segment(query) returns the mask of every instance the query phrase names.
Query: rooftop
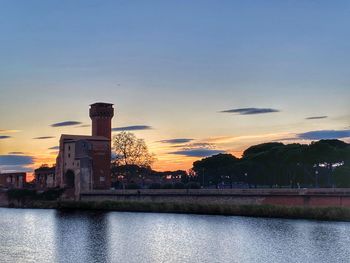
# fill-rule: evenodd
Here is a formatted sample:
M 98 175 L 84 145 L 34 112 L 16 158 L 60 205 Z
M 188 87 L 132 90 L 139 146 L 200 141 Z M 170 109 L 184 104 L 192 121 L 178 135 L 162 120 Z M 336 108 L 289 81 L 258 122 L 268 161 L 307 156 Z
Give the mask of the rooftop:
M 103 141 L 109 141 L 109 139 L 103 136 L 98 136 L 80 135 L 76 135 L 62 134 L 61 136 L 61 140 L 86 140 Z
M 94 106 L 105 107 L 109 107 L 114 105 L 114 104 L 102 102 L 95 102 L 97 103 L 90 104 L 90 106 Z

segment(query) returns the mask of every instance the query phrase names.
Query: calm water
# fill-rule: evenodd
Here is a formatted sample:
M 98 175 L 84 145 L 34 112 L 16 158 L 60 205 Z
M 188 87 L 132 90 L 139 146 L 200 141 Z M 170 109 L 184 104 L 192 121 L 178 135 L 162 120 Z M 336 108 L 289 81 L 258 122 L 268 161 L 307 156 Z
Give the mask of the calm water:
M 140 213 L 125 213 L 113 212 L 105 213 L 83 212 L 62 212 L 53 210 L 12 209 L 0 208 L 0 262 L 138 262 L 252 262 L 350 262 L 350 223 L 338 222 L 324 222 L 300 220 L 268 219 L 214 216 Z

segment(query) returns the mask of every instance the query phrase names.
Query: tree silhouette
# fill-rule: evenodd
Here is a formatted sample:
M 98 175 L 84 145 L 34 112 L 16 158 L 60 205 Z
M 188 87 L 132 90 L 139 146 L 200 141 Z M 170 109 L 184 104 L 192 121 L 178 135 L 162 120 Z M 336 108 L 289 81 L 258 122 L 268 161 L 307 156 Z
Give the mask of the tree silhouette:
M 147 145 L 143 139 L 138 139 L 133 133 L 127 132 L 122 132 L 114 136 L 113 141 L 114 150 L 116 155 L 115 163 L 119 166 L 124 165 L 136 165 L 142 167 L 150 167 L 155 159 L 153 155 L 149 153 Z
M 282 143 L 273 142 L 256 145 L 250 147 L 243 152 L 242 158 L 239 159 L 229 154 L 221 154 L 208 157 L 193 163 L 193 170 L 197 177 L 197 182 L 206 187 L 212 185 L 217 185 L 221 182 L 228 183 L 231 179 L 231 184 L 234 182 L 245 182 L 250 187 L 264 186 L 273 187 L 329 187 L 336 186 L 341 187 L 346 187 L 350 186 L 350 145 L 340 140 L 320 140 L 307 145 L 299 144 L 295 143 L 286 145 Z
M 112 164 L 112 183 L 114 187 L 119 187 L 120 184 L 124 187 L 128 187 L 129 184 L 134 184 L 138 177 L 143 178 L 151 173 L 151 166 L 155 159 L 153 155 L 149 153 L 147 145 L 143 139 L 139 139 L 133 134 L 129 132 L 122 132 L 114 136 L 113 141 L 113 147 L 115 154 L 115 159 Z

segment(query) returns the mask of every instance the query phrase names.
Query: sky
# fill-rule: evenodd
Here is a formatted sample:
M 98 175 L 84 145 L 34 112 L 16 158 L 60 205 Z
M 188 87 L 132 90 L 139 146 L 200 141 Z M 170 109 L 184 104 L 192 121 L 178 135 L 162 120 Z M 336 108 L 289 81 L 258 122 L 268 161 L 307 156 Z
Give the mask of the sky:
M 100 101 L 114 104 L 115 114 L 113 121 L 114 134 L 123 130 L 127 130 L 144 139 L 157 160 L 153 167 L 158 170 L 190 169 L 194 160 L 222 152 L 231 153 L 239 157 L 244 149 L 255 144 L 272 141 L 309 143 L 314 140 L 336 138 L 350 142 L 350 1 L 272 1 L 194 1 L 130 1 L 0 0 L 0 171 L 31 171 L 43 163 L 54 164 L 60 134 L 91 134 L 88 105 Z

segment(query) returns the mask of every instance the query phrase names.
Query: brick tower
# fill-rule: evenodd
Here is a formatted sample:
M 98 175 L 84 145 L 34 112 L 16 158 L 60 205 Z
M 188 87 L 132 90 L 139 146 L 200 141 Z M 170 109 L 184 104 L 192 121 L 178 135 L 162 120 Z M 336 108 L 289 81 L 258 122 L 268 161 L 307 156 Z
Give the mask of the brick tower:
M 95 103 L 90 105 L 90 117 L 92 120 L 92 136 L 102 136 L 107 138 L 111 140 L 111 121 L 114 115 L 114 111 L 113 104 L 105 103 Z
M 107 145 L 103 146 L 94 145 L 93 150 L 93 189 L 109 189 L 111 185 L 111 174 L 110 170 L 111 158 L 111 122 L 114 115 L 114 111 L 113 104 L 105 103 L 95 103 L 90 105 L 90 117 L 92 120 L 92 137 L 98 136 L 102 136 L 108 139 Z

